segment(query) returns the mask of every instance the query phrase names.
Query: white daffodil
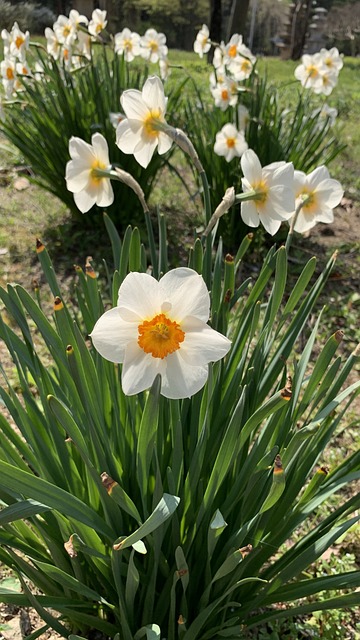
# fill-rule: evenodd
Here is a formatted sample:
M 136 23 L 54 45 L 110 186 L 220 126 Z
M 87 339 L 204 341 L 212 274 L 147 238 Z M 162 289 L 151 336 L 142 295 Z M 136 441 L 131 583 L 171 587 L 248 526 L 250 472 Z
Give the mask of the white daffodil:
M 166 57 L 167 58 L 163 58 L 159 59 L 159 71 L 162 82 L 163 81 L 167 80 L 171 72 L 171 70 L 168 58 Z
M 213 67 L 217 70 L 222 67 L 224 68 L 224 62 L 223 58 L 224 58 L 225 45 L 223 41 L 222 41 L 219 46 L 218 46 L 214 49 L 213 62 L 212 60 Z
M 92 18 L 88 25 L 88 30 L 91 35 L 95 37 L 99 35 L 106 27 L 107 23 L 107 14 L 106 10 L 96 9 L 92 13 Z
M 87 26 L 89 21 L 88 19 L 85 15 L 81 15 L 77 10 L 73 9 L 71 9 L 69 15 L 69 21 L 75 31 L 78 31 L 80 25 L 82 25 Z
M 220 108 L 223 112 L 230 106 L 236 106 L 238 99 L 237 87 L 236 83 L 227 76 L 225 76 L 222 83 L 217 83 L 216 86 L 210 89 L 215 102 L 215 106 Z
M 254 198 L 241 203 L 241 217 L 246 224 L 251 227 L 257 227 L 261 221 L 267 232 L 273 235 L 279 230 L 282 221 L 287 220 L 292 216 L 295 208 L 295 202 L 293 186 L 294 170 L 292 163 L 279 162 L 273 163 L 262 168 L 259 159 L 253 150 L 249 149 L 241 157 L 241 167 L 243 172 L 242 185 L 243 193 L 255 192 Z
M 116 130 L 118 126 L 126 117 L 125 114 L 121 112 L 110 112 L 109 114 L 109 118 L 112 125 Z
M 16 60 L 11 57 L 6 57 L 0 64 L 0 71 L 4 88 L 6 99 L 10 99 L 14 91 L 16 78 Z
M 327 96 L 331 94 L 332 91 L 336 85 L 338 80 L 338 75 L 334 72 L 326 69 L 326 71 L 324 71 L 320 74 L 320 78 L 318 80 L 314 85 L 312 89 L 315 94 L 322 94 Z
M 214 147 L 214 152 L 220 156 L 224 156 L 227 162 L 229 162 L 235 157 L 240 157 L 248 149 L 248 145 L 245 139 L 243 131 L 238 131 L 234 125 L 229 123 L 224 125 L 220 132 L 216 133 L 216 139 Z
M 19 62 L 16 63 L 16 77 L 14 86 L 14 90 L 17 92 L 22 91 L 24 90 L 24 86 L 21 79 L 21 76 L 32 76 L 30 68 L 27 65 L 26 60 Z
M 59 15 L 56 21 L 53 25 L 53 30 L 57 39 L 59 43 L 68 45 L 73 43 L 75 39 L 76 35 L 76 30 L 73 24 L 67 16 L 63 15 Z
M 240 45 L 238 48 L 241 53 L 234 58 L 228 65 L 229 70 L 237 81 L 241 82 L 249 78 L 253 70 L 256 59 L 248 48 L 244 45 Z
M 120 32 L 114 35 L 114 51 L 119 55 L 124 55 L 124 59 L 128 62 L 133 61 L 135 57 L 140 55 L 141 51 L 140 44 L 140 36 L 137 32 L 132 32 L 129 28 L 125 28 Z
M 12 40 L 12 34 L 7 31 L 6 29 L 2 29 L 1 33 L 1 37 L 3 41 L 3 51 L 4 57 L 8 57 L 10 53 L 10 47 Z
M 313 118 L 318 119 L 317 129 L 323 129 L 324 125 L 324 121 L 327 121 L 329 126 L 333 126 L 336 120 L 338 113 L 337 109 L 331 107 L 325 102 L 322 107 L 314 110 L 311 114 Z
M 317 53 L 312 55 L 304 54 L 301 59 L 301 64 L 296 67 L 294 74 L 296 79 L 299 80 L 304 88 L 309 88 L 314 89 L 321 81 L 321 74 L 326 71 L 323 56 Z
M 154 29 L 151 28 L 146 31 L 143 37 L 140 38 L 140 53 L 143 58 L 149 62 L 153 63 L 157 63 L 162 58 L 166 58 L 168 54 L 168 49 L 166 45 L 166 37 L 163 33 L 159 33 Z
M 89 60 L 91 60 L 91 46 L 92 40 L 91 36 L 87 33 L 81 30 L 79 30 L 77 34 L 76 50 L 80 55 L 85 57 Z
M 132 89 L 124 91 L 120 100 L 126 119 L 119 124 L 116 134 L 116 143 L 122 152 L 133 155 L 142 167 L 146 169 L 157 146 L 159 154 L 163 154 L 169 150 L 172 145 L 172 139 L 159 129 L 165 122 L 165 116 L 167 100 L 165 97 L 162 82 L 156 75 L 147 79 L 141 91 Z
M 45 30 L 45 35 L 47 42 L 47 52 L 54 60 L 58 60 L 60 55 L 61 44 L 57 37 L 55 32 L 48 26 Z
M 15 22 L 11 32 L 10 55 L 18 58 L 22 61 L 26 60 L 25 59 L 27 50 L 29 49 L 30 35 L 29 31 L 23 32 L 19 29 L 18 24 Z
M 112 204 L 114 197 L 112 186 L 109 178 L 98 175 L 97 171 L 106 171 L 112 169 L 109 160 L 108 146 L 104 137 L 99 133 L 92 134 L 91 145 L 77 137 L 72 137 L 69 142 L 69 151 L 71 159 L 66 166 L 66 173 L 65 177 L 68 190 L 74 194 L 74 199 L 77 206 L 82 213 L 87 212 L 95 204 L 102 207 L 106 207 Z
M 238 48 L 243 44 L 243 39 L 241 35 L 236 33 L 232 35 L 232 36 L 229 42 L 225 45 L 223 57 L 223 61 L 226 66 L 230 64 L 239 54 Z
M 303 202 L 302 206 L 295 221 L 294 230 L 300 233 L 303 233 L 314 227 L 317 222 L 330 223 L 334 221 L 333 208 L 339 204 L 343 196 L 343 189 L 341 185 L 337 180 L 331 179 L 328 170 L 325 166 L 320 166 L 313 171 L 308 175 L 300 171 L 294 171 L 294 180 L 295 196 L 296 200 L 295 209 Z
M 200 58 L 203 58 L 203 55 L 209 51 L 211 47 L 210 35 L 207 25 L 203 24 L 202 27 L 197 34 L 193 46 L 194 52 L 198 54 Z
M 322 48 L 320 51 L 320 55 L 322 56 L 323 62 L 328 69 L 338 74 L 342 68 L 344 63 L 343 64 L 343 59 L 336 47 L 334 47 L 329 50 Z
M 119 290 L 117 306 L 100 317 L 91 334 L 91 339 L 96 350 L 106 359 L 116 363 L 122 363 L 122 387 L 125 395 L 133 395 L 143 391 L 151 386 L 157 374 L 161 374 L 161 394 L 168 398 L 178 399 L 192 396 L 204 386 L 208 377 L 208 363 L 218 361 L 228 353 L 231 343 L 227 338 L 207 325 L 209 319 L 210 299 L 206 284 L 201 276 L 190 268 L 177 268 L 168 272 L 158 281 L 148 274 L 133 272 L 127 275 Z

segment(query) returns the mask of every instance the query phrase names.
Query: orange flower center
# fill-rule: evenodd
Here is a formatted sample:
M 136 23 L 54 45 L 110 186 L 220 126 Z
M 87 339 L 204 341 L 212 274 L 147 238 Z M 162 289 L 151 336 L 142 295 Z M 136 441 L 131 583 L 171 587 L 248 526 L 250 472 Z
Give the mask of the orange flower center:
M 229 98 L 229 94 L 227 89 L 223 89 L 221 93 L 221 96 L 222 100 L 227 101 Z
M 300 193 L 296 195 L 296 198 L 300 197 L 304 202 L 303 207 L 302 205 L 302 210 L 304 214 L 312 214 L 316 211 L 318 207 L 318 203 L 315 191 L 311 191 L 305 188 Z
M 180 329 L 180 325 L 176 322 L 169 319 L 165 314 L 162 313 L 157 315 L 149 321 L 145 321 L 138 326 L 139 337 L 138 338 L 138 343 L 145 353 L 150 353 L 153 357 L 162 359 L 180 348 L 180 343 L 184 341 L 185 337 L 185 333 Z
M 229 148 L 233 148 L 235 145 L 235 138 L 231 137 L 229 137 L 228 139 L 227 137 L 226 143 L 228 147 Z
M 9 66 L 6 70 L 6 75 L 8 80 L 13 80 L 14 78 L 14 73 L 12 68 L 10 67 Z
M 233 45 L 229 47 L 228 53 L 229 57 L 235 58 L 234 57 L 236 56 L 237 52 L 237 46 L 235 45 Z
M 310 78 L 316 78 L 319 74 L 318 70 L 315 66 L 311 65 L 307 67 L 307 71 L 309 79 Z
M 23 45 L 25 41 L 23 37 L 22 36 L 18 36 L 15 41 L 16 48 L 20 49 L 22 45 Z

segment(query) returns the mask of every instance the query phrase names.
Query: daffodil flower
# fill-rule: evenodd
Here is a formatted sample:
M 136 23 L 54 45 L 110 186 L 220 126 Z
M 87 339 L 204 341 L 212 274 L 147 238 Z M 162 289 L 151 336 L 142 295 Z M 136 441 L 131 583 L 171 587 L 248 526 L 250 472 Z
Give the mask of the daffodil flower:
M 104 207 L 111 205 L 114 199 L 113 190 L 109 178 L 100 174 L 103 172 L 110 171 L 111 167 L 109 160 L 108 147 L 106 140 L 99 132 L 92 135 L 91 144 L 89 144 L 77 137 L 72 137 L 69 142 L 69 151 L 71 159 L 66 166 L 66 181 L 68 190 L 73 192 L 76 205 L 82 213 L 87 212 L 95 203 L 99 206 Z
M 334 221 L 333 208 L 339 204 L 343 196 L 343 189 L 341 185 L 337 180 L 331 179 L 328 170 L 325 166 L 320 166 L 306 176 L 305 172 L 297 171 L 294 172 L 294 182 L 296 202 L 296 209 L 303 203 L 298 212 L 293 227 L 296 232 L 303 233 L 315 226 L 317 222 L 330 223 Z
M 168 398 L 178 399 L 192 396 L 204 386 L 208 377 L 208 363 L 217 361 L 225 356 L 229 351 L 231 344 L 227 338 L 208 326 L 210 299 L 206 284 L 201 276 L 190 268 L 178 268 L 168 272 L 158 281 L 149 274 L 133 272 L 127 275 L 119 289 L 117 306 L 103 314 L 96 323 L 91 335 L 94 347 L 104 358 L 115 363 L 122 363 L 122 387 L 125 395 L 133 395 L 149 388 L 158 373 L 161 377 L 161 394 Z
M 141 91 L 132 89 L 124 91 L 120 100 L 126 119 L 119 124 L 116 134 L 116 143 L 122 152 L 129 154 L 133 154 L 135 158 L 142 167 L 146 168 L 150 162 L 156 147 L 159 154 L 164 154 L 172 147 L 172 139 L 161 130 L 166 125 L 165 118 L 167 99 L 164 94 L 162 82 L 156 75 L 147 79 Z
M 241 203 L 241 217 L 248 226 L 257 227 L 261 222 L 267 232 L 273 235 L 277 232 L 281 225 L 282 221 L 288 220 L 293 214 L 295 207 L 295 201 L 293 188 L 294 170 L 292 163 L 276 162 L 262 168 L 259 159 L 253 150 L 247 149 L 241 157 L 241 167 L 243 172 L 242 185 L 244 194 L 249 194 L 249 200 Z
M 245 152 L 248 147 L 244 135 L 243 131 L 238 131 L 234 125 L 228 122 L 216 135 L 216 139 L 214 147 L 214 152 L 220 156 L 224 156 L 227 162 L 230 162 L 233 158 L 242 156 L 241 155 Z
M 202 27 L 197 34 L 195 41 L 193 46 L 194 52 L 198 54 L 200 58 L 203 58 L 203 55 L 209 51 L 211 47 L 211 43 L 209 31 L 207 25 L 203 24 Z

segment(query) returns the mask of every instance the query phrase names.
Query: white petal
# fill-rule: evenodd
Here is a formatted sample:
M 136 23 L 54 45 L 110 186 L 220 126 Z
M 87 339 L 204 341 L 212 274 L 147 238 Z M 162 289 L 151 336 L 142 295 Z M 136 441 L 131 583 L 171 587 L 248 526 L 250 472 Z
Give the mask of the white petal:
M 124 361 L 126 345 L 130 342 L 136 341 L 138 336 L 138 324 L 126 322 L 121 318 L 118 308 L 115 307 L 102 315 L 97 321 L 91 334 L 90 335 L 95 349 L 106 359 L 112 362 L 120 363 Z
M 166 109 L 166 102 L 165 98 L 163 85 L 160 79 L 156 76 L 152 76 L 147 79 L 143 87 L 142 92 L 142 97 L 144 102 L 149 109 L 160 109 L 161 113 L 164 114 Z
M 159 313 L 161 313 L 161 306 L 163 299 L 158 281 L 150 275 L 145 273 L 131 272 L 126 276 L 119 289 L 117 305 L 134 313 L 143 320 L 149 320 Z
M 171 147 L 173 142 L 169 136 L 162 132 L 160 132 L 158 136 L 158 151 L 159 155 L 161 155 L 167 152 Z
M 109 155 L 108 145 L 106 140 L 103 135 L 99 133 L 92 134 L 91 142 L 95 153 L 100 162 L 106 165 L 106 167 L 110 166 Z
M 226 337 L 213 329 L 201 321 L 193 317 L 187 317 L 181 324 L 181 328 L 185 333 L 185 338 L 180 347 L 180 354 L 184 361 L 191 365 L 198 365 L 202 366 L 211 362 L 217 361 L 224 357 L 230 349 L 231 345 L 231 341 Z
M 321 182 L 330 178 L 329 170 L 323 165 L 318 167 L 310 173 L 308 174 L 307 179 L 307 184 L 311 190 L 315 189 Z
M 260 221 L 264 227 L 267 232 L 271 235 L 273 235 L 277 232 L 281 225 L 281 220 L 276 220 L 272 218 L 260 211 L 259 210 L 259 215 Z
M 88 188 L 74 194 L 74 200 L 76 205 L 82 213 L 86 213 L 88 211 L 94 206 L 96 202 L 97 192 L 94 193 L 91 189 L 92 188 Z
M 144 103 L 141 92 L 137 90 L 130 89 L 123 92 L 120 101 L 127 118 L 130 119 L 145 121 L 143 120 L 150 115 L 147 105 Z
M 165 372 L 162 376 L 161 394 L 167 398 L 178 399 L 190 397 L 199 391 L 206 383 L 208 376 L 208 365 L 202 366 L 192 366 L 186 363 L 181 356 L 181 349 L 166 357 L 166 368 Z
M 259 216 L 256 206 L 254 201 L 241 202 L 241 217 L 245 224 L 251 227 L 258 227 L 260 223 Z
M 205 323 L 209 320 L 210 306 L 210 297 L 204 280 L 198 273 L 191 269 L 183 267 L 171 270 L 162 277 L 159 282 L 163 294 L 163 298 L 171 303 L 171 309 L 169 315 L 179 323 L 187 316 L 194 316 Z
M 295 197 L 297 197 L 303 192 L 306 182 L 306 175 L 303 171 L 295 170 L 294 173 L 294 191 Z
M 122 386 L 123 390 L 126 395 L 133 395 L 150 388 L 155 378 L 158 373 L 162 374 L 165 370 L 166 364 L 165 359 L 155 358 L 150 354 L 146 354 L 139 346 L 136 340 L 128 344 L 125 353 L 125 357 L 122 370 Z
M 316 194 L 324 205 L 332 209 L 338 205 L 341 201 L 344 192 L 342 186 L 337 180 L 329 179 L 320 183 L 316 191 Z
M 264 209 L 259 207 L 259 211 L 266 212 L 270 217 L 274 217 L 276 219 L 286 220 L 290 218 L 295 208 L 295 198 L 293 188 L 287 187 L 283 185 L 276 185 L 269 188 L 268 200 L 265 204 Z
M 108 207 L 113 203 L 114 199 L 114 194 L 110 179 L 103 178 L 100 182 L 97 196 L 96 200 L 96 204 L 101 207 Z
M 76 159 L 80 158 L 90 166 L 96 157 L 93 149 L 91 145 L 78 137 L 71 137 L 69 141 L 69 152 L 72 159 Z
M 151 160 L 158 143 L 158 138 L 156 137 L 149 140 L 145 140 L 144 140 L 143 136 L 136 146 L 134 150 L 134 156 L 137 161 L 143 168 L 147 168 Z
M 241 158 L 241 166 L 244 176 L 249 182 L 251 184 L 261 181 L 262 177 L 262 168 L 259 159 L 255 153 L 252 149 L 247 149 L 244 153 Z
M 135 133 L 130 125 L 129 121 L 126 119 L 119 123 L 116 130 L 116 143 L 120 150 L 124 153 L 129 154 L 133 154 L 136 146 L 141 138 L 141 127 L 137 133 Z
M 294 227 L 294 230 L 299 233 L 303 233 L 309 230 L 313 227 L 315 226 L 316 222 L 313 215 L 306 213 L 306 215 L 302 209 L 300 211 Z
M 88 182 L 90 175 L 90 169 L 88 164 L 84 164 L 77 161 L 71 160 L 66 164 L 66 168 L 65 177 L 67 184 L 67 189 L 72 192 L 78 192 L 84 189 Z

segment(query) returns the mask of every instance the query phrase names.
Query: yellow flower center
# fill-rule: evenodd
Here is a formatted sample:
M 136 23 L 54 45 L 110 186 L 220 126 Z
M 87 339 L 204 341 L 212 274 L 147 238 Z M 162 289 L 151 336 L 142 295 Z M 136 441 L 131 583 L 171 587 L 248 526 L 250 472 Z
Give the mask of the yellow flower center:
M 158 109 L 152 109 L 149 113 L 144 120 L 144 129 L 147 136 L 152 137 L 156 137 L 159 135 L 159 131 L 156 127 L 156 122 L 160 120 L 161 115 L 161 111 L 158 107 Z
M 96 175 L 96 170 L 106 170 L 107 166 L 102 162 L 98 159 L 95 159 L 92 164 L 91 169 L 91 181 L 92 181 L 94 185 L 98 185 L 99 183 L 103 178 L 103 176 L 100 176 Z
M 202 40 L 202 47 L 205 47 L 207 45 L 208 41 L 208 37 L 205 36 Z
M 227 89 L 223 89 L 221 93 L 221 96 L 222 100 L 227 101 L 229 98 L 229 94 Z
M 318 207 L 317 197 L 316 196 L 316 192 L 305 189 L 300 193 L 296 195 L 296 198 L 301 198 L 304 202 L 303 207 L 302 205 L 302 210 L 304 214 L 313 214 Z
M 169 319 L 165 314 L 162 313 L 157 315 L 149 321 L 145 321 L 138 326 L 138 343 L 145 353 L 150 353 L 153 357 L 162 359 L 180 348 L 180 343 L 184 341 L 185 337 L 185 333 L 180 329 L 180 325 L 176 322 Z
M 71 31 L 69 26 L 67 25 L 65 25 L 63 29 L 63 33 L 64 37 L 66 37 L 70 34 L 70 30 Z
M 249 60 L 244 59 L 241 65 L 241 71 L 246 72 L 250 69 L 251 69 L 251 64 Z
M 10 67 L 9 66 L 6 70 L 6 76 L 8 80 L 13 80 L 14 78 L 14 73 L 12 68 Z
M 150 48 L 152 52 L 157 52 L 159 47 L 157 42 L 155 40 L 151 40 L 149 43 L 149 48 Z
M 100 33 L 103 29 L 104 27 L 102 23 L 98 23 L 95 28 L 96 33 Z
M 125 50 L 130 51 L 131 51 L 133 47 L 132 43 L 130 39 L 125 39 L 123 45 Z
M 227 137 L 226 143 L 228 147 L 229 148 L 233 148 L 235 145 L 235 138 L 231 137 L 229 137 L 228 139 Z
M 237 52 L 237 46 L 235 45 L 233 45 L 229 47 L 228 53 L 229 57 L 234 58 L 236 56 Z
M 325 65 L 329 67 L 330 68 L 332 68 L 334 65 L 333 61 L 331 57 L 329 57 L 324 60 Z
M 15 40 L 15 44 L 18 49 L 20 49 L 22 45 L 23 45 L 25 41 L 23 37 L 21 36 L 17 36 L 17 38 Z
M 252 185 L 254 190 L 256 193 L 256 197 L 255 199 L 258 205 L 258 207 L 263 205 L 267 201 L 268 195 L 268 191 L 269 191 L 267 183 L 263 180 L 262 180 Z
M 319 74 L 317 67 L 316 67 L 313 65 L 309 65 L 306 70 L 309 78 L 316 78 Z

